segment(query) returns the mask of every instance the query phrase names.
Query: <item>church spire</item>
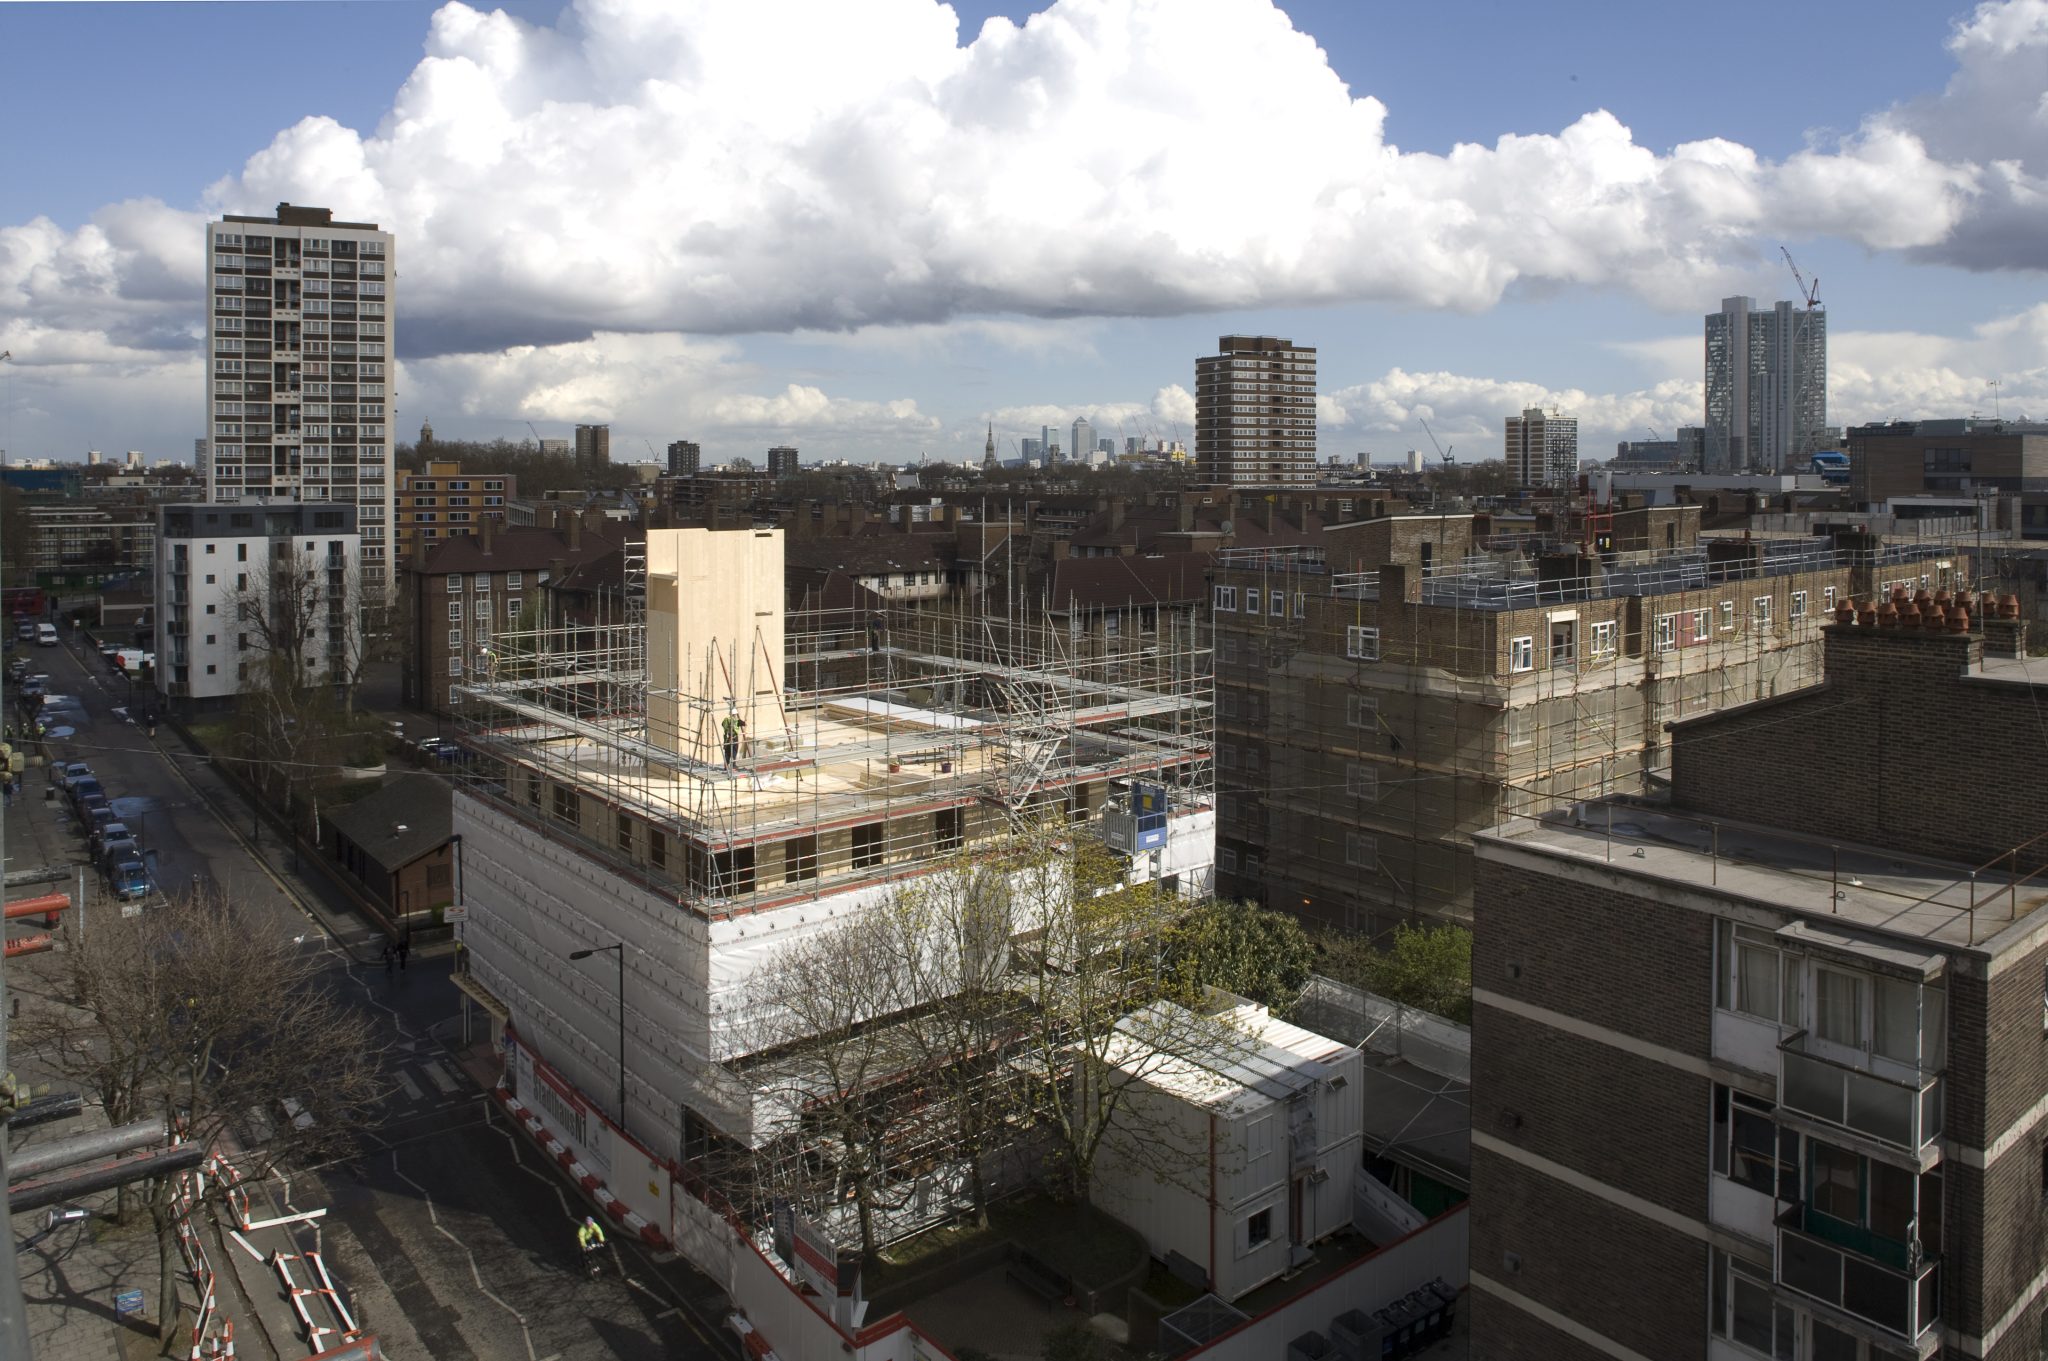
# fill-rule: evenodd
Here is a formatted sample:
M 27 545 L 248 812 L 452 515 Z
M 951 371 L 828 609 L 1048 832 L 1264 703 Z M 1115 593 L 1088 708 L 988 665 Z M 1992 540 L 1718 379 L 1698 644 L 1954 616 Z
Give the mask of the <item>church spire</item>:
M 993 436 L 992 421 L 988 428 L 988 433 L 985 445 L 985 452 L 984 467 L 995 467 L 997 462 L 995 442 Z

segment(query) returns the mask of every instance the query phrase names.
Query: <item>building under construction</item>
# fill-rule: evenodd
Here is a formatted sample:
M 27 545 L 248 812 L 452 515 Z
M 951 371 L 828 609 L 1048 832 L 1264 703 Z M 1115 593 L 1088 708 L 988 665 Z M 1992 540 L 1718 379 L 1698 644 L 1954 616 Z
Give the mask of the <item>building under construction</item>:
M 457 691 L 472 760 L 455 798 L 470 972 L 465 983 L 504 1023 L 509 1082 L 621 1196 L 659 1179 L 618 1169 L 619 1158 L 675 1159 L 691 1140 L 750 1147 L 778 1133 L 746 1067 L 760 1032 L 746 1024 L 747 987 L 779 953 L 886 901 L 897 889 L 1051 814 L 1094 823 L 1127 860 L 1128 875 L 1196 895 L 1209 892 L 1214 848 L 1210 651 L 1197 629 L 1170 627 L 1127 641 L 901 611 L 785 610 L 781 530 L 655 530 L 626 553 L 627 613 L 621 624 L 495 635 Z
M 1579 799 L 1647 790 L 1668 766 L 1666 722 L 1782 694 L 1822 680 L 1821 627 L 1846 598 L 1956 589 L 1969 578 L 1967 551 L 1940 540 L 1890 543 L 1862 534 L 1703 537 L 1696 506 L 1579 511 L 1552 536 L 1490 534 L 1483 516 L 1409 514 L 1327 527 L 1317 547 L 1221 552 L 1213 579 L 1218 718 L 1218 890 L 1375 936 L 1416 918 L 1470 919 L 1473 832 Z

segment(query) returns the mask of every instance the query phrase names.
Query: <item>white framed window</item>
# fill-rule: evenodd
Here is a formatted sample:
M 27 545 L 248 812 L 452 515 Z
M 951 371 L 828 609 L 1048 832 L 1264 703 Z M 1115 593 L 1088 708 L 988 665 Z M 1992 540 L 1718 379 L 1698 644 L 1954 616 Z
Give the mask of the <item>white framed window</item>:
M 1217 661 L 1233 665 L 1236 661 L 1238 653 L 1238 640 L 1235 634 L 1221 631 L 1217 636 L 1215 647 Z
M 1616 621 L 1596 621 L 1592 627 L 1590 642 L 1590 655 L 1594 658 L 1614 658 L 1617 654 L 1618 625 Z
M 1752 620 L 1753 628 L 1760 631 L 1766 631 L 1771 627 L 1773 602 L 1770 596 L 1754 597 L 1752 604 Z
M 460 648 L 463 641 L 463 631 L 459 628 L 449 630 L 448 645 L 453 648 Z
M 507 617 L 509 622 L 516 622 L 520 618 L 522 607 L 521 599 L 514 597 L 507 600 Z
M 1723 920 L 1717 922 L 1717 1006 L 1752 1018 L 1785 1025 L 1799 1025 L 1799 972 L 1796 961 L 1784 955 L 1769 932 Z
M 1507 743 L 1510 750 L 1526 749 L 1534 745 L 1537 724 L 1533 713 L 1525 706 L 1506 710 Z
M 1307 593 L 1303 591 L 1293 592 L 1292 616 L 1297 619 L 1305 618 Z
M 1345 838 L 1345 858 L 1347 866 L 1371 869 L 1376 863 L 1376 838 L 1372 835 L 1355 831 L 1347 831 Z
M 452 677 L 459 677 L 462 673 L 462 660 L 460 656 L 451 656 L 448 661 L 448 674 Z
M 1262 598 L 1260 589 L 1253 587 L 1245 589 L 1245 612 L 1254 615 L 1262 614 Z
M 490 589 L 490 580 L 488 574 L 478 574 L 474 579 L 475 589 L 478 594 L 487 593 Z
M 1711 1328 L 1714 1334 L 1729 1340 L 1770 1361 L 1795 1361 L 1799 1354 L 1795 1313 L 1790 1306 L 1776 1301 L 1772 1284 L 1772 1268 L 1755 1266 L 1715 1248 L 1711 1249 Z
M 1233 849 L 1221 847 L 1218 851 L 1218 866 L 1224 872 L 1234 874 L 1238 868 L 1238 853 Z
M 1375 696 L 1352 693 L 1347 696 L 1347 724 L 1355 728 L 1373 728 L 1377 726 L 1377 700 Z
M 1378 661 L 1380 653 L 1380 630 L 1376 627 L 1352 625 L 1346 628 L 1346 657 L 1353 660 Z
M 1837 594 L 1837 587 L 1830 586 L 1823 589 L 1823 607 L 1825 612 L 1832 613 L 1836 606 Z
M 1286 593 L 1278 589 L 1274 589 L 1269 592 L 1269 614 L 1273 617 L 1284 617 L 1286 610 Z
M 446 578 L 447 583 L 446 588 L 450 594 L 460 593 L 464 586 L 464 580 L 461 574 L 451 574 Z
M 509 571 L 506 577 L 506 585 L 508 590 L 516 591 L 522 587 L 523 575 L 518 571 Z
M 463 617 L 462 608 L 462 602 L 458 600 L 452 600 L 447 603 L 449 621 L 459 623 Z
M 1346 768 L 1346 793 L 1352 798 L 1376 802 L 1378 796 L 1377 765 L 1365 762 L 1348 762 Z
M 1721 631 L 1732 632 L 1735 627 L 1735 603 L 1731 600 L 1719 602 L 1719 626 Z
M 1552 619 L 1549 625 L 1549 665 L 1556 668 L 1566 668 L 1574 666 L 1577 660 L 1577 619 Z
M 1807 617 L 1809 593 L 1804 590 L 1792 591 L 1790 596 L 1789 619 L 1793 621 L 1798 621 Z
M 1511 638 L 1509 649 L 1509 666 L 1511 672 L 1526 672 L 1534 669 L 1534 645 L 1533 634 Z
M 1676 613 L 1656 616 L 1653 622 L 1653 650 L 1658 653 L 1665 653 L 1675 650 L 1677 645 Z
M 1235 611 L 1237 607 L 1237 587 L 1219 585 L 1214 588 L 1214 608 L 1219 611 Z

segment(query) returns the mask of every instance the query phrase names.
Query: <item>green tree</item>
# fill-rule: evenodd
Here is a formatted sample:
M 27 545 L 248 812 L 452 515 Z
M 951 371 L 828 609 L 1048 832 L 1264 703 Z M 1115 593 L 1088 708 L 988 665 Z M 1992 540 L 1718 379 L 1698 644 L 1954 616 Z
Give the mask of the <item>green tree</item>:
M 1218 899 L 1198 908 L 1183 919 L 1169 935 L 1169 950 L 1179 982 L 1190 989 L 1211 985 L 1263 1004 L 1283 1015 L 1295 1006 L 1312 973 L 1316 950 L 1295 917 L 1242 901 Z
M 1319 968 L 1329 976 L 1462 1024 L 1471 1023 L 1471 931 L 1460 925 L 1413 926 L 1403 923 L 1381 949 L 1364 936 L 1324 934 L 1316 942 Z

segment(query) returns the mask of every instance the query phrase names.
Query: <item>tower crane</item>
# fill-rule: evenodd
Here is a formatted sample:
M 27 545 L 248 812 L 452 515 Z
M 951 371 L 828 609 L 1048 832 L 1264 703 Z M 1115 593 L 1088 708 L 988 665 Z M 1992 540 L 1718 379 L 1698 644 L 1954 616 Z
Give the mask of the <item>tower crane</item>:
M 1420 418 L 1425 432 L 1436 451 L 1442 463 L 1447 466 L 1453 461 L 1452 456 L 1455 445 L 1447 449 L 1436 438 L 1426 419 Z
M 1781 245 L 1781 253 L 1792 273 L 1798 285 L 1799 292 L 1807 310 L 1810 311 L 1819 305 L 1819 280 L 1817 276 L 1809 283 L 1790 254 L 1789 249 Z
M 534 423 L 527 419 L 526 423 L 535 441 L 536 453 L 540 453 L 545 446 Z

